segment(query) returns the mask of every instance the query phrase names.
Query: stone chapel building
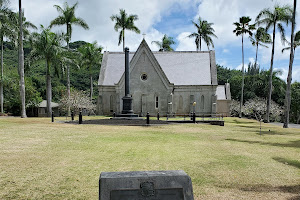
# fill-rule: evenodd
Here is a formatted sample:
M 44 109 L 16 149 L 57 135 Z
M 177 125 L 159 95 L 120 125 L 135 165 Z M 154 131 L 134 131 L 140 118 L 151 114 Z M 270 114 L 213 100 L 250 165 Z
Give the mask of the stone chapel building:
M 144 117 L 148 111 L 152 115 L 156 115 L 158 111 L 161 115 L 165 115 L 169 113 L 183 114 L 187 114 L 195 111 L 197 115 L 206 114 L 217 114 L 219 109 L 221 114 L 228 115 L 230 99 L 230 90 L 229 85 L 219 87 L 218 92 L 217 71 L 214 51 L 192 51 L 152 52 L 145 40 L 143 40 L 138 48 L 136 52 L 129 53 L 130 65 L 130 90 L 133 100 L 132 104 L 134 113 Z M 99 95 L 97 105 L 98 114 L 110 115 L 114 112 L 118 113 L 122 112 L 122 98 L 125 93 L 124 75 L 125 67 L 125 56 L 124 52 L 108 52 L 104 52 L 98 83 Z M 218 100 L 217 93 L 222 99 L 221 104 L 217 106 Z

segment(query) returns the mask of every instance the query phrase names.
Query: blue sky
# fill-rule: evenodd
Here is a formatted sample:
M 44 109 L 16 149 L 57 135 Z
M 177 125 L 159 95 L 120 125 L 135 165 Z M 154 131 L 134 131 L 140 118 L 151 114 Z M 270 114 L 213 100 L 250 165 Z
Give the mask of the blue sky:
M 110 21 L 110 16 L 114 14 L 118 14 L 120 8 L 124 8 L 128 14 L 138 14 L 139 20 L 135 22 L 140 31 L 146 34 L 145 38 L 152 50 L 159 50 L 151 41 L 160 40 L 166 34 L 173 37 L 176 42 L 174 49 L 178 51 L 194 51 L 195 47 L 194 40 L 185 37 L 196 30 L 191 21 L 196 20 L 199 16 L 209 22 L 214 23 L 214 28 L 219 39 L 214 39 L 217 63 L 224 66 L 233 69 L 241 69 L 242 65 L 241 48 L 241 37 L 236 37 L 232 32 L 234 28 L 233 22 L 238 21 L 240 16 L 250 16 L 254 20 L 260 10 L 270 7 L 274 7 L 275 4 L 283 5 L 288 4 L 292 5 L 293 0 L 190 0 L 100 0 L 78 0 L 79 5 L 75 13 L 85 20 L 90 25 L 90 30 L 86 31 L 78 27 L 74 27 L 71 41 L 82 40 L 90 42 L 96 41 L 108 51 L 122 51 L 122 45 L 118 47 L 118 34 L 114 29 L 114 22 Z M 64 1 L 60 0 L 22 0 L 26 18 L 30 21 L 37 25 L 41 24 L 48 26 L 51 20 L 58 16 L 56 9 L 52 6 L 55 4 L 62 5 Z M 289 52 L 282 54 L 280 50 L 284 47 L 280 41 L 278 33 L 277 36 L 275 54 L 274 69 L 280 69 L 283 73 L 280 77 L 285 80 L 287 75 L 289 60 Z M 126 35 L 125 44 L 129 47 L 131 51 L 135 51 L 143 38 L 142 34 L 137 34 L 129 31 L 125 33 Z M 271 56 L 271 45 L 269 49 L 260 47 L 259 52 L 258 61 L 263 69 L 269 69 Z M 254 60 L 255 56 L 255 47 L 253 47 L 246 36 L 245 39 L 245 65 Z M 296 50 L 295 61 L 293 71 L 293 81 L 300 81 L 300 49 Z M 11 0 L 11 7 L 16 9 L 18 5 L 18 0 Z M 55 31 L 65 31 L 65 27 L 53 29 Z M 288 27 L 286 36 L 290 39 L 290 27 Z M 76 0 L 66 0 L 71 5 L 78 1 Z M 296 22 L 300 22 L 300 17 L 298 14 Z M 300 30 L 300 26 L 297 25 L 296 31 Z M 202 49 L 207 50 L 204 44 Z M 298 4 L 298 10 L 300 9 L 300 5 Z
M 195 28 L 191 23 L 191 21 L 196 21 L 196 17 L 198 17 L 198 7 L 202 5 L 200 1 L 197 8 L 189 8 L 189 12 L 184 12 L 186 11 L 178 8 L 178 4 L 173 5 L 175 9 L 170 9 L 171 11 L 163 16 L 160 22 L 156 23 L 154 26 L 154 28 L 174 38 L 176 43 L 173 47 L 178 50 L 179 45 L 181 41 L 179 40 L 178 36 L 183 30 L 192 32 L 197 30 Z M 234 42 L 234 44 L 228 44 L 225 46 L 215 45 L 217 63 L 225 67 L 233 69 L 241 69 L 242 65 L 241 41 L 241 37 L 237 37 L 239 41 Z M 269 69 L 270 65 L 271 53 L 271 45 L 266 45 L 270 48 L 260 47 L 258 54 L 258 61 L 262 69 Z M 255 59 L 256 47 L 252 46 L 249 41 L 249 35 L 246 35 L 244 39 L 245 44 L 244 48 L 245 60 L 245 67 L 247 67 L 248 63 L 251 62 L 253 63 Z M 281 55 L 281 57 L 286 57 L 275 61 L 273 66 L 275 70 L 280 70 L 282 73 L 281 78 L 285 80 L 286 79 L 289 62 L 287 55 L 290 51 L 285 52 L 285 56 Z M 296 71 L 296 76 L 294 75 L 294 80 L 300 81 L 300 76 L 299 69 L 300 63 L 299 54 L 297 50 L 294 63 L 294 71 Z M 291 25 L 286 28 L 286 37 L 289 41 Z M 233 31 L 233 29 L 228 29 L 229 33 Z M 277 34 L 277 41 L 281 41 Z M 207 50 L 204 43 L 203 45 L 204 50 Z M 255 19 L 253 16 L 252 23 L 254 23 Z M 272 30 L 268 31 L 271 35 Z M 277 46 L 283 46 L 281 44 Z M 216 25 L 213 26 L 215 29 Z M 263 52 L 264 56 L 261 55 Z M 214 39 L 215 41 L 219 39 Z M 238 18 L 235 20 L 238 21 Z

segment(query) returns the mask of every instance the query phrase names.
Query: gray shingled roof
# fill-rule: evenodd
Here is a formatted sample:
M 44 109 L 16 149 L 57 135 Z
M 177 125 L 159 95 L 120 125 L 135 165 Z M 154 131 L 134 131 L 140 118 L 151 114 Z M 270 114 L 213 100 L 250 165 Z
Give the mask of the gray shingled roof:
M 153 52 L 154 55 L 163 70 L 171 83 L 173 83 L 176 85 L 211 85 L 211 81 L 210 62 L 209 52 L 202 53 L 198 52 Z
M 47 100 L 43 100 L 39 105 L 40 108 L 46 108 L 47 106 Z M 54 102 L 51 102 L 51 106 L 52 108 L 59 107 L 59 104 Z
M 102 59 L 108 59 L 106 60 L 106 64 L 105 67 L 102 63 L 99 80 L 99 85 L 113 85 L 118 83 L 125 70 L 125 54 L 122 52 L 116 52 L 110 53 L 112 52 L 107 52 L 106 55 L 104 53 L 104 58 Z M 134 54 L 134 53 L 130 53 L 129 56 L 130 62 L 132 58 Z M 106 56 L 108 57 L 105 58 L 105 55 Z
M 211 63 L 210 52 L 193 52 L 152 52 L 159 64 L 162 69 L 170 82 L 176 85 L 210 85 L 216 81 L 211 79 L 216 77 L 211 74 L 214 70 L 211 69 Z M 104 55 L 99 78 L 98 85 L 113 85 L 118 83 L 120 79 L 124 72 L 125 64 L 124 58 L 125 56 L 123 52 L 105 52 Z M 135 53 L 133 51 L 129 56 L 130 62 L 133 57 Z M 143 43 L 147 46 L 146 42 L 142 41 L 141 46 Z

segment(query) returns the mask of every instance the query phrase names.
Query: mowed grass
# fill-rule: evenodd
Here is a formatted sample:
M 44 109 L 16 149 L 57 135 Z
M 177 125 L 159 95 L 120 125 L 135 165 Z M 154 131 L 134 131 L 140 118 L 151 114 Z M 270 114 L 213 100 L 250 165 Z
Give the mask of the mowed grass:
M 205 124 L 184 124 L 144 127 L 132 126 L 79 125 L 59 123 L 51 123 L 49 118 L 0 118 L 0 199 L 98 199 L 99 176 L 101 172 L 114 171 L 169 170 L 184 170 L 192 179 L 194 195 L 195 199 L 285 199 L 294 200 L 300 198 L 300 129 L 285 129 L 269 124 L 262 124 L 262 135 L 259 134 L 259 123 L 253 120 L 233 118 L 226 118 L 224 127 Z M 56 120 L 63 120 L 66 118 L 56 118 Z

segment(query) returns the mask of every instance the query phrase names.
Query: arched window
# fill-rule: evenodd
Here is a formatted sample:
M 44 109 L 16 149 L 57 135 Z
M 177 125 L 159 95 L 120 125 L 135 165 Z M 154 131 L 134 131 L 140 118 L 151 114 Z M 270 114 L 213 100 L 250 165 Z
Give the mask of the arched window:
M 110 112 L 113 112 L 114 104 L 114 98 L 112 94 L 110 97 Z
M 183 98 L 180 94 L 179 99 L 179 103 L 178 107 L 179 109 L 183 109 Z
M 158 109 L 159 107 L 159 97 L 157 96 L 155 96 L 155 108 Z
M 201 108 L 200 106 L 201 110 L 204 110 L 204 106 L 205 104 L 204 99 L 204 95 L 202 95 L 201 98 Z

